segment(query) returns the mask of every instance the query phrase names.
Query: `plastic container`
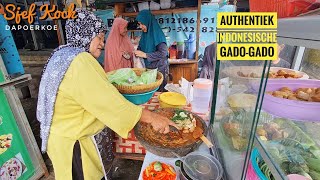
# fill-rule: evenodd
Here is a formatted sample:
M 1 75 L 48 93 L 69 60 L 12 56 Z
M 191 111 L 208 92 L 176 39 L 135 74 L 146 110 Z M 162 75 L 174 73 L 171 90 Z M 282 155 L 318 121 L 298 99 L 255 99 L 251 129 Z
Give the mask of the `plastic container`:
M 162 93 L 159 97 L 159 101 L 161 109 L 162 108 L 181 108 L 185 106 L 187 102 L 185 96 L 179 93 L 171 92 L 164 92 L 166 93 Z
M 171 45 L 169 49 L 169 53 L 170 59 L 177 59 L 177 49 L 176 45 Z
M 263 173 L 260 169 L 258 165 L 257 158 L 259 162 L 260 161 L 262 160 L 262 157 L 261 157 L 257 148 L 254 148 L 251 154 L 250 161 L 251 159 L 252 168 L 253 166 L 254 171 L 259 178 L 261 180 L 268 180 L 268 178 Z
M 211 100 L 212 88 L 212 81 L 208 79 L 200 78 L 199 78 L 195 80 L 193 86 L 193 99 L 191 103 L 192 105 L 192 112 L 199 113 L 207 113 L 209 108 L 210 98 Z
M 153 1 L 150 1 L 150 10 L 160 10 L 160 4 Z
M 158 89 L 159 88 L 157 88 L 153 90 L 145 93 L 135 94 L 122 94 L 127 100 L 137 105 L 143 104 L 149 101 L 153 95 Z
M 292 100 L 280 98 L 275 97 L 265 93 L 264 97 L 262 109 L 267 112 L 276 116 L 292 119 L 300 121 L 305 121 L 320 122 L 319 114 L 320 106 L 320 102 L 308 102 L 304 101 Z M 291 90 L 295 90 L 299 88 L 320 88 L 320 80 L 305 80 L 299 79 L 301 80 L 274 80 L 267 83 L 266 92 L 271 91 L 279 90 L 281 88 L 285 86 L 290 88 Z
M 145 9 L 149 10 L 149 2 L 148 1 L 146 2 L 138 3 L 138 7 L 139 11 L 145 10 Z
M 171 6 L 171 0 L 160 0 L 160 5 L 161 9 L 169 9 Z
M 188 40 L 185 40 L 185 50 L 186 58 L 189 59 L 195 59 L 196 47 L 196 41 L 194 35 L 195 34 L 189 34 L 189 36 Z
M 181 59 L 184 58 L 184 48 L 185 50 L 184 46 L 185 47 L 183 42 L 177 42 L 177 59 Z
M 182 167 L 188 177 L 195 180 L 220 180 L 222 176 L 223 172 L 222 166 L 221 165 L 219 161 L 213 156 L 209 154 L 196 152 L 194 152 L 189 154 L 184 158 L 184 162 L 188 164 L 188 166 L 184 166 L 184 164 Z M 187 168 L 189 167 L 193 169 L 191 169 Z

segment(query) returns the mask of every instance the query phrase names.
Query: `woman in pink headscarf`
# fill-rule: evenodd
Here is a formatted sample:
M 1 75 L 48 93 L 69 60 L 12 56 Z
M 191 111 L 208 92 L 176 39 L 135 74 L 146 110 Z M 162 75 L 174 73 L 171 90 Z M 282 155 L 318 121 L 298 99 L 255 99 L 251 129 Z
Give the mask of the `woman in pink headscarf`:
M 127 29 L 128 21 L 125 20 L 121 18 L 115 18 L 113 24 L 112 28 L 108 36 L 105 47 L 105 53 L 104 68 L 106 72 L 112 71 L 115 70 L 122 68 L 132 68 L 133 66 L 133 54 L 134 48 L 127 34 Z

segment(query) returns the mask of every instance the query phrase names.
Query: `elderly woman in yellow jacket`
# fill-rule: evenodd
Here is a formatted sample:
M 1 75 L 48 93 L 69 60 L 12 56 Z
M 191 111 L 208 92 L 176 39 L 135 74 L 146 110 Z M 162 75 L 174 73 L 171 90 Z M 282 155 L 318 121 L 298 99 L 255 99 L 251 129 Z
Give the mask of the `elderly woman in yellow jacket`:
M 110 169 L 113 157 L 111 147 L 112 149 L 111 129 L 125 139 L 129 132 L 135 125 L 139 121 L 150 123 L 154 129 L 162 133 L 169 133 L 169 125 L 176 125 L 168 119 L 146 110 L 127 101 L 107 79 L 105 72 L 96 59 L 100 56 L 101 50 L 104 46 L 104 33 L 106 29 L 101 19 L 90 12 L 85 10 L 77 10 L 78 15 L 76 19 L 68 20 L 66 24 L 67 45 L 61 46 L 54 51 L 49 59 L 47 64 L 44 69 L 40 84 L 37 111 L 37 117 L 41 124 L 42 151 L 47 152 L 53 164 L 56 180 L 67 180 L 72 179 L 72 163 L 74 143 L 79 142 L 81 149 L 81 155 L 83 174 L 84 179 L 101 179 Z

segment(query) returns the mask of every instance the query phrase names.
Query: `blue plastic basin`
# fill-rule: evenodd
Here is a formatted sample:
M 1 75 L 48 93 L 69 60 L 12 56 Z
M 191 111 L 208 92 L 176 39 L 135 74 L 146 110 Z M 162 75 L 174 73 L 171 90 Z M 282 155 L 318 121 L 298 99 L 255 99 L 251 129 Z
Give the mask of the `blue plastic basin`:
M 137 94 L 122 94 L 127 100 L 137 105 L 143 104 L 149 101 L 153 95 L 158 89 L 159 88 L 157 88 L 153 90 L 145 93 Z

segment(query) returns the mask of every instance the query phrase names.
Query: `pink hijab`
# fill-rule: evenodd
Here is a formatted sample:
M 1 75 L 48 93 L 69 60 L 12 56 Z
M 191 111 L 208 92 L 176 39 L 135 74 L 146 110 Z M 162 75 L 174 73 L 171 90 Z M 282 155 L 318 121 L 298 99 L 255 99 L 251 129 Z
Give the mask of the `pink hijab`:
M 133 54 L 134 48 L 131 42 L 129 37 L 127 35 L 123 36 L 120 34 L 124 32 L 124 30 L 128 23 L 129 22 L 121 18 L 115 18 L 113 24 L 112 28 L 108 36 L 105 47 L 105 53 L 104 68 L 106 72 L 112 71 L 115 70 L 122 68 L 132 68 L 133 66 Z M 130 55 L 130 60 L 126 59 L 122 56 L 123 52 L 128 52 Z

